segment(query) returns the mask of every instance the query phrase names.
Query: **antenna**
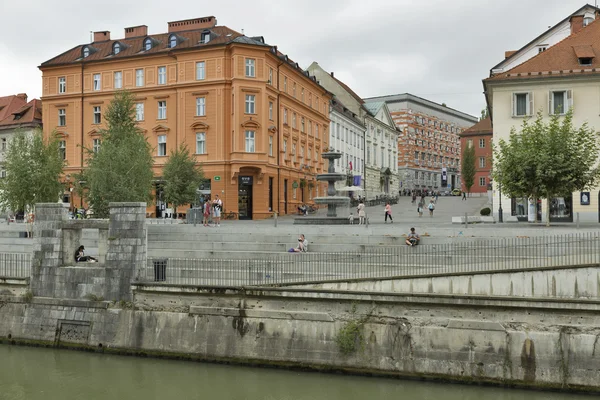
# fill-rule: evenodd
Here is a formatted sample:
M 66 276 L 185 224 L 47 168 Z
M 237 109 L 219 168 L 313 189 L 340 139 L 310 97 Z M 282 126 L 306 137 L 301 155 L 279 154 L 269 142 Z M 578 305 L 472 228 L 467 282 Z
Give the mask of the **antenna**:
M 94 42 L 93 41 L 93 31 L 90 31 L 90 43 Z
M 241 31 L 242 35 L 246 34 L 244 32 L 244 30 L 242 27 Z

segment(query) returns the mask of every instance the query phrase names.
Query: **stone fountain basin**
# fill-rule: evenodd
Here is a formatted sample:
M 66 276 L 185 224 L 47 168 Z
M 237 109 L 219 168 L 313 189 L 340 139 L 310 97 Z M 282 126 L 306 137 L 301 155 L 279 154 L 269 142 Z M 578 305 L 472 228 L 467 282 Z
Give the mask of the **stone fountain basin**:
M 346 179 L 346 175 L 337 173 L 327 173 L 323 174 L 318 174 L 315 178 L 319 181 L 340 181 Z
M 329 197 L 317 197 L 312 200 L 317 204 L 330 204 L 338 206 L 347 206 L 350 204 L 350 200 L 348 197 L 340 196 L 333 196 Z

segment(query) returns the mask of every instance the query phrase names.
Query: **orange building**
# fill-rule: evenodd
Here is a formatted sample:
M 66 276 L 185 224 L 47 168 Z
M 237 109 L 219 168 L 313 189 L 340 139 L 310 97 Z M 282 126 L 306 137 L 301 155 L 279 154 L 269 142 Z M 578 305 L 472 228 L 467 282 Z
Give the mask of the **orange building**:
M 103 115 L 116 90 L 127 89 L 136 97 L 136 118 L 155 150 L 156 202 L 151 211 L 158 217 L 165 205 L 161 201 L 160 177 L 170 152 L 185 142 L 203 169 L 207 180 L 200 188 L 203 194 L 219 195 L 224 203 L 223 211 L 239 213 L 241 219 L 259 219 L 269 217 L 275 210 L 282 214 L 295 213 L 298 205 L 324 193 L 325 184 L 315 182 L 315 176 L 328 168 L 320 154 L 328 146 L 329 106 L 331 95 L 276 47 L 266 44 L 262 37 L 248 37 L 224 26 L 218 26 L 214 16 L 167 23 L 169 32 L 149 35 L 146 26 L 125 28 L 124 39 L 112 40 L 109 32 L 95 32 L 93 43 L 75 47 L 45 62 L 39 67 L 43 74 L 43 112 L 45 134 L 56 130 L 61 137 L 67 166 L 64 174 L 76 173 L 86 164 L 82 146 L 98 150 L 101 145 L 98 130 L 104 126 Z
M 488 189 L 491 189 L 491 175 L 493 154 L 492 151 L 492 124 L 491 119 L 487 117 L 472 127 L 459 134 L 461 142 L 461 148 L 464 149 L 468 146 L 474 146 L 475 152 L 476 172 L 473 186 L 471 188 L 470 193 L 487 193 Z M 461 190 L 467 191 L 463 181 Z

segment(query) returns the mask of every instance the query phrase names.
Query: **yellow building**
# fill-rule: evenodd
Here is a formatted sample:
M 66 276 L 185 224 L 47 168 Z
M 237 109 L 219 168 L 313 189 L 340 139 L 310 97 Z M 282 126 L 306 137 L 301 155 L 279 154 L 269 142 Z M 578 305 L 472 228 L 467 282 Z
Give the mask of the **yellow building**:
M 276 47 L 266 44 L 262 37 L 248 37 L 224 26 L 217 26 L 214 16 L 168 23 L 168 33 L 148 35 L 146 26 L 125 28 L 125 38 L 112 40 L 109 32 L 95 32 L 93 43 L 75 47 L 45 62 L 40 66 L 43 76 L 43 118 L 45 135 L 56 130 L 61 137 L 66 162 L 65 175 L 71 175 L 85 166 L 85 154 L 81 146 L 98 150 L 101 145 L 98 130 L 104 126 L 103 114 L 117 90 L 126 89 L 136 97 L 136 118 L 154 149 L 156 178 L 160 182 L 161 172 L 171 151 L 186 143 L 203 169 L 207 180 L 201 189 L 204 194 L 219 195 L 224 203 L 223 211 L 239 213 L 240 218 L 255 219 L 268 218 L 275 210 L 282 214 L 295 213 L 298 205 L 325 193 L 325 185 L 316 183 L 315 175 L 328 169 L 320 154 L 328 146 L 329 106 L 331 95 Z M 156 203 L 150 211 L 159 217 L 162 209 L 160 184 L 157 185 Z

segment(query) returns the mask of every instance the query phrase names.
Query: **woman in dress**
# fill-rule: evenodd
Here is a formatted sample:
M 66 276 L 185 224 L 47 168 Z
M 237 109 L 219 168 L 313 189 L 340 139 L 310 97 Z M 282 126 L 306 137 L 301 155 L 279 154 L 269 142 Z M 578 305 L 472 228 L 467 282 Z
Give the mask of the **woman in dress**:
M 365 224 L 365 208 L 364 201 L 362 200 L 360 200 L 360 202 L 357 207 L 357 211 L 359 219 L 359 225 L 362 225 L 364 222 Z

